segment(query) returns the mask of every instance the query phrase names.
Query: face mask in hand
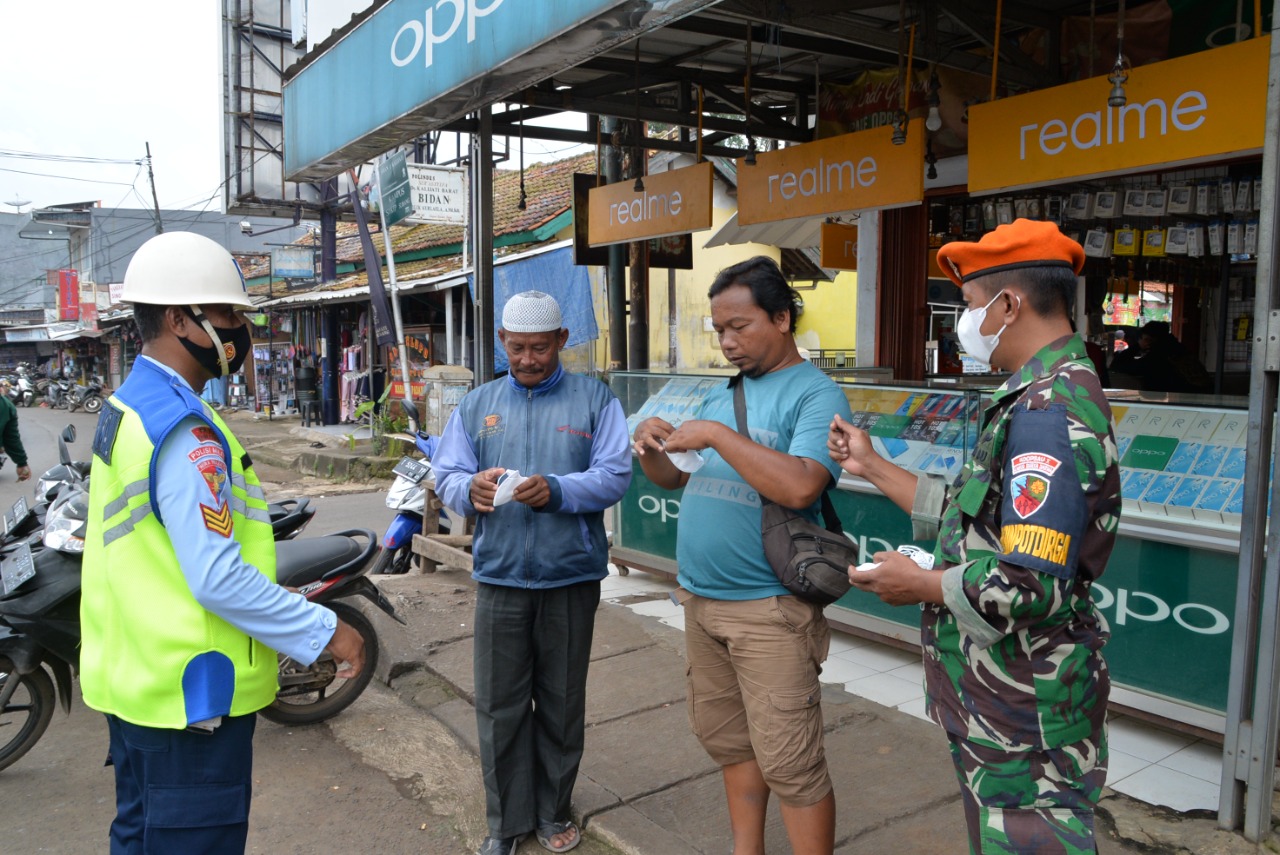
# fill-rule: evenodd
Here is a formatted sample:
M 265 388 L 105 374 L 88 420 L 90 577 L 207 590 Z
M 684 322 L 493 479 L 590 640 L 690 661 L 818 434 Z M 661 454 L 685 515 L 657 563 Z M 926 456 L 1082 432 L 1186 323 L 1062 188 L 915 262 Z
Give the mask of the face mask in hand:
M 1005 292 L 1001 290 L 985 305 L 977 309 L 967 309 L 963 312 L 956 325 L 956 333 L 962 347 L 967 354 L 979 362 L 989 365 L 993 353 L 1007 324 L 1003 325 L 995 334 L 985 335 L 980 332 L 989 306 Z M 1020 296 L 1016 296 L 1020 306 Z
M 199 313 L 192 307 L 184 307 L 188 315 L 203 327 L 212 340 L 211 346 L 200 346 L 184 338 L 179 339 L 186 350 L 198 363 L 215 377 L 233 374 L 239 370 L 247 357 L 251 344 L 251 336 L 248 324 L 242 324 L 236 327 L 218 327 L 213 325 L 203 313 Z

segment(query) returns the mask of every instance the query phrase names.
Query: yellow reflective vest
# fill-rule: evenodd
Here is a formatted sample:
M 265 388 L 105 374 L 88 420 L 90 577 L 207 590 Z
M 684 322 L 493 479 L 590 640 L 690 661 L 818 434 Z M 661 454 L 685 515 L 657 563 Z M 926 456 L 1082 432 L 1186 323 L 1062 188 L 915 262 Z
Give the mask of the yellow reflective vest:
M 165 437 L 182 419 L 193 416 L 209 424 L 222 443 L 232 478 L 230 508 L 234 535 L 245 561 L 275 582 L 275 548 L 266 502 L 244 449 L 223 423 L 186 385 L 147 360 L 139 359 L 125 383 L 103 406 L 95 435 L 82 577 L 80 682 L 86 705 L 138 725 L 177 729 L 218 716 L 251 714 L 273 702 L 277 689 L 277 653 L 202 607 L 191 593 L 153 499 L 156 454 Z

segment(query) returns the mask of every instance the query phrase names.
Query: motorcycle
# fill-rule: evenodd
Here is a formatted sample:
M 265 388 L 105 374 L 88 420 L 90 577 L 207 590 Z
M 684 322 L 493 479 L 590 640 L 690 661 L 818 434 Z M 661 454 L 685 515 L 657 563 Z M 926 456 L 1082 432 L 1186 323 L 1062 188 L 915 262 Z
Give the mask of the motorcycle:
M 68 381 L 59 379 L 51 379 L 46 389 L 46 405 L 50 408 L 67 408 L 69 396 L 70 395 L 71 385 Z
M 382 593 L 368 578 L 370 560 L 378 545 L 376 534 L 366 529 L 350 529 L 333 535 L 301 540 L 289 540 L 277 544 L 277 582 L 295 589 L 311 601 L 325 605 L 360 634 L 364 642 L 365 660 L 363 669 L 352 679 L 337 678 L 338 663 L 327 650 L 310 665 L 304 665 L 283 654 L 279 655 L 279 689 L 275 702 L 258 712 L 263 717 L 278 724 L 297 725 L 318 723 L 338 714 L 356 700 L 372 679 L 378 660 L 378 637 L 372 622 L 358 609 L 344 600 L 355 596 L 364 597 L 401 624 L 405 623 Z M 362 547 L 356 539 L 365 540 Z
M 411 441 L 425 459 L 419 461 L 405 455 L 392 470 L 396 477 L 387 495 L 386 506 L 398 513 L 385 532 L 378 557 L 370 574 L 402 574 L 408 572 L 412 554 L 412 537 L 422 532 L 427 489 L 426 482 L 432 471 L 429 461 L 434 454 L 438 438 L 418 430 L 416 410 L 402 399 L 401 404 L 409 421 L 411 434 L 388 434 L 392 438 Z M 448 517 L 441 511 L 441 531 L 448 531 Z
M 0 770 L 17 761 L 39 740 L 51 722 L 55 701 L 69 714 L 72 678 L 78 667 L 80 570 L 88 503 L 87 484 L 79 475 L 89 465 L 71 461 L 64 441 L 74 441 L 74 426 L 68 426 L 59 438 L 63 481 L 48 477 L 44 492 L 54 494 L 40 527 L 36 510 L 21 499 L 4 519 L 4 535 L 0 549 Z M 278 545 L 278 583 L 296 588 L 310 600 L 324 604 L 360 633 L 366 644 L 366 667 L 353 679 L 338 679 L 337 664 L 327 652 L 308 667 L 282 655 L 278 658 L 280 690 L 275 703 L 259 712 L 267 719 L 286 724 L 316 723 L 334 716 L 354 702 L 371 681 L 377 662 L 378 641 L 375 628 L 362 612 L 342 600 L 363 595 L 402 624 L 392 605 L 367 578 L 367 569 L 378 542 L 375 533 L 364 529 L 356 529 L 308 540 L 286 539 Z M 276 537 L 294 538 L 316 513 L 306 499 L 274 503 L 271 507 Z
M 94 414 L 100 412 L 103 402 L 102 393 L 103 381 L 100 376 L 94 375 L 88 385 L 75 384 L 67 398 L 67 407 L 69 411 L 74 411 L 82 406 L 87 413 Z

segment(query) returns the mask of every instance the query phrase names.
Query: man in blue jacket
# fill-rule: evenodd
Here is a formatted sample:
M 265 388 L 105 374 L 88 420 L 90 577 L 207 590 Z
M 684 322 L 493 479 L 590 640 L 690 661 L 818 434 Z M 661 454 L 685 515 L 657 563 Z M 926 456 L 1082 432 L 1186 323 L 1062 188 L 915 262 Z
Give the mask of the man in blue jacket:
M 540 291 L 527 291 L 513 296 L 504 307 L 499 335 L 510 364 L 509 374 L 469 392 L 448 422 L 433 462 L 439 496 L 448 507 L 465 515 L 478 515 L 473 543 L 474 578 L 477 582 L 474 658 L 476 712 L 487 807 L 488 834 L 479 855 L 510 855 L 530 831 L 549 852 L 566 852 L 580 843 L 580 833 L 570 817 L 570 802 L 584 747 L 585 691 L 595 613 L 609 558 L 602 512 L 622 498 L 631 480 L 631 459 L 625 415 L 615 395 L 600 381 L 564 372 L 558 360 L 568 337 L 556 300 Z

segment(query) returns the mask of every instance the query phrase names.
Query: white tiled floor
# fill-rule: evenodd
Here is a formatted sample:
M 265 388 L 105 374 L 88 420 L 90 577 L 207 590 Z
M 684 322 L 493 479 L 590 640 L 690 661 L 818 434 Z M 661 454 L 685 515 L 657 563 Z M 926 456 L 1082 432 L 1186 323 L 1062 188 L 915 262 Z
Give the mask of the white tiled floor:
M 1133 718 L 1117 715 L 1109 720 L 1110 764 L 1107 785 L 1135 799 L 1181 811 L 1217 809 L 1221 770 L 1221 749 L 1216 745 L 1156 727 Z M 925 720 L 923 670 L 918 654 L 833 630 L 829 655 L 820 678 L 825 683 L 842 685 L 846 691 Z M 638 595 L 666 594 L 676 587 L 673 582 L 638 571 L 623 577 L 614 572 L 602 584 L 602 598 L 610 601 Z M 667 597 L 628 604 L 635 611 L 683 631 L 683 611 Z

